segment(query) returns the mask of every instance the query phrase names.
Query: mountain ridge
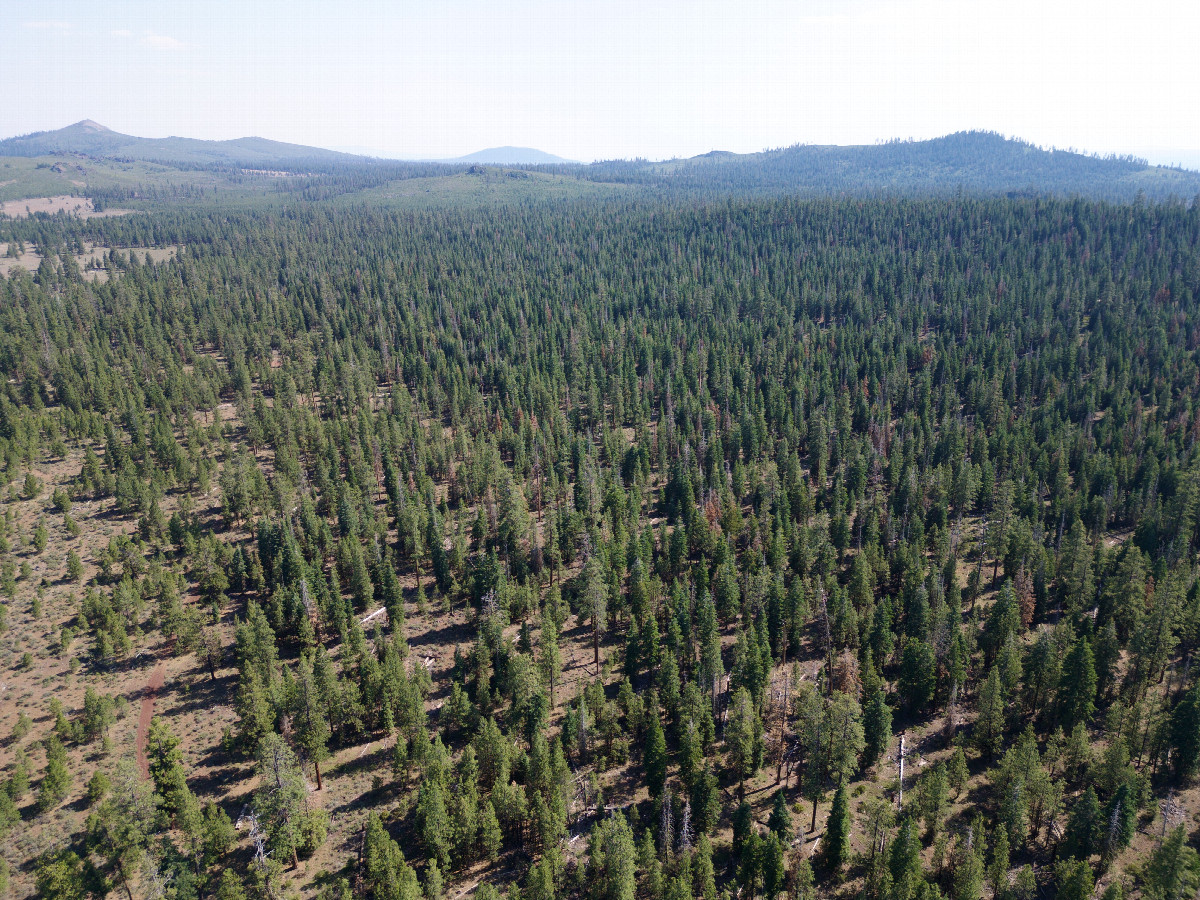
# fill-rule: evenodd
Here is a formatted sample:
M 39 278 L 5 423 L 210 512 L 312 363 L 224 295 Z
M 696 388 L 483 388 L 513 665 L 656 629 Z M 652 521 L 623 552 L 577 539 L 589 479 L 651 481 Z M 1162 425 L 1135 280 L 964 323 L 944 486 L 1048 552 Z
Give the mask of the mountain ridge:
M 126 159 L 188 165 L 201 164 L 263 165 L 274 163 L 292 163 L 309 161 L 346 162 L 365 158 L 326 149 L 282 142 L 254 136 L 219 141 L 173 136 L 162 138 L 146 138 L 121 134 L 89 118 L 60 129 L 17 136 L 0 141 L 0 156 L 31 157 L 68 153 L 100 158 Z
M 320 189 L 348 195 L 391 181 L 456 175 L 455 168 L 483 166 L 544 171 L 556 184 L 589 183 L 678 197 L 879 195 L 944 196 L 961 191 L 984 195 L 1075 196 L 1119 202 L 1178 199 L 1189 203 L 1200 194 L 1200 171 L 1153 165 L 1135 156 L 1102 156 L 1041 147 L 993 132 L 965 131 L 921 141 L 891 141 L 868 145 L 798 145 L 743 154 L 720 150 L 669 160 L 624 159 L 577 163 L 529 147 L 493 147 L 450 160 L 392 160 L 250 137 L 215 142 L 182 137 L 142 138 L 121 134 L 87 118 L 61 129 L 0 140 L 0 158 L 33 158 L 72 155 L 121 163 L 141 162 L 183 169 L 223 167 L 333 179 Z M 549 182 L 533 179 L 522 190 L 533 197 Z M 45 196 L 15 188 L 7 189 L 10 196 Z M 80 184 L 76 181 L 56 186 L 72 194 Z
M 506 145 L 488 148 L 458 157 L 437 160 L 442 163 L 453 164 L 530 165 L 581 165 L 578 161 L 571 160 L 533 148 Z

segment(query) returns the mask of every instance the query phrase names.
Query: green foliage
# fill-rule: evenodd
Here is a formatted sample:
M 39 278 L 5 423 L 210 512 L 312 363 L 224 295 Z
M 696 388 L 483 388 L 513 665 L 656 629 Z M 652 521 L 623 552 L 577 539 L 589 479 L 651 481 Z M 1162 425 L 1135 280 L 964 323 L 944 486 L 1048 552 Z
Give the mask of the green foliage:
M 1169 724 L 1169 734 L 1172 747 L 1172 765 L 1177 776 L 1182 779 L 1191 779 L 1200 768 L 1200 682 L 1188 692 L 1171 713 Z
M 741 688 L 735 694 L 732 701 L 725 736 L 725 741 L 729 768 L 744 789 L 744 781 L 756 772 L 758 759 L 757 746 L 761 738 L 762 727 L 748 690 Z
M 902 656 L 899 680 L 899 689 L 907 707 L 913 712 L 920 714 L 933 698 L 936 687 L 936 663 L 932 647 L 919 640 L 911 640 L 906 642 Z
M 101 770 L 97 770 L 89 781 L 86 794 L 89 804 L 94 805 L 100 802 L 104 798 L 111 788 L 111 782 L 107 775 Z
M 985 890 L 1024 899 L 1052 859 L 1124 864 L 1139 812 L 1200 770 L 1200 696 L 1186 663 L 1200 645 L 1200 467 L 1196 462 L 1197 212 L 1183 204 L 1117 207 L 1044 198 L 678 200 L 399 213 L 385 206 L 333 209 L 318 198 L 360 186 L 365 173 L 326 170 L 278 180 L 278 203 L 82 221 L 48 217 L 0 222 L 4 241 L 57 249 L 39 273 L 1 279 L 0 455 L 13 505 L 0 533 L 0 580 L 21 628 L 35 551 L 49 559 L 43 611 L 85 693 L 81 710 L 53 707 L 37 806 L 51 812 L 71 794 L 64 743 L 91 760 L 114 723 L 109 675 L 141 651 L 192 653 L 213 686 L 174 684 L 234 706 L 229 761 L 256 756 L 255 809 L 272 855 L 233 880 L 229 815 L 190 792 L 180 743 L 155 721 L 146 746 L 154 796 L 91 776 L 91 842 L 70 836 L 114 890 L 148 859 L 182 900 L 194 895 L 281 896 L 282 870 L 325 840 L 322 768 L 334 752 L 355 771 L 362 747 L 387 747 L 394 779 L 355 800 L 367 814 L 361 891 L 368 897 L 453 896 L 464 871 L 511 848 L 513 895 L 716 899 L 735 877 L 748 893 L 814 893 L 803 862 L 788 859 L 792 812 L 778 791 L 764 833 L 737 804 L 733 867 L 714 872 L 712 837 L 722 825 L 722 781 L 740 792 L 765 766 L 817 810 L 836 791 L 823 842 L 830 870 L 848 874 L 851 805 L 872 837 L 861 845 L 864 897 L 976 900 Z M 80 468 L 70 484 L 45 485 L 65 522 L 105 509 L 100 545 L 77 548 L 19 491 L 61 446 Z M 877 806 L 889 789 L 893 717 L 949 757 L 924 769 L 898 825 Z M 83 238 L 116 247 L 171 242 L 187 248 L 173 263 L 144 265 L 141 253 L 109 255 L 109 279 L 83 285 L 63 257 Z M 695 163 L 666 173 L 607 163 L 587 173 L 699 194 Z M 20 718 L 0 818 L 13 833 L 29 778 Z M 592 816 L 588 865 L 572 868 L 558 854 L 576 797 Z M 645 787 L 657 801 L 653 823 L 606 815 Z M 946 828 L 950 793 L 989 824 Z M 64 612 L 52 580 L 63 557 L 77 607 Z M 1063 869 L 1062 891 L 1085 892 L 1078 866 Z M 935 848 L 926 874 L 917 829 L 922 820 Z M 13 678 L 33 678 L 45 654 L 29 642 L 29 667 Z M 115 813 L 143 804 L 136 833 Z M 219 676 L 236 665 L 236 690 L 227 701 Z M 1010 861 L 1037 866 L 1007 885 Z M 328 881 L 329 900 L 345 900 L 340 874 Z M 969 748 L 985 776 L 970 782 Z M 411 866 L 390 832 L 412 844 Z
M 1152 851 L 1142 874 L 1142 887 L 1145 895 L 1153 900 L 1173 900 L 1193 894 L 1200 883 L 1200 856 L 1187 843 L 1186 829 L 1179 825 Z
M 36 878 L 37 895 L 44 900 L 83 900 L 89 895 L 83 862 L 74 851 L 64 850 L 42 860 L 37 867 Z
M 864 768 L 868 768 L 875 763 L 887 749 L 892 737 L 892 711 L 887 702 L 883 688 L 880 684 L 873 690 L 863 706 L 862 726 L 864 741 L 862 764 Z
M 768 829 L 785 843 L 789 843 L 792 835 L 791 813 L 783 791 L 779 790 L 775 792 L 772 804 L 772 809 L 767 824 Z
M 1087 724 L 1095 708 L 1095 696 L 1097 681 L 1092 650 L 1087 638 L 1082 636 L 1073 647 L 1064 661 L 1059 691 L 1059 702 L 1061 709 L 1061 720 L 1064 728 L 1069 730 L 1077 724 Z
M 45 811 L 57 806 L 66 796 L 72 781 L 65 748 L 56 736 L 52 735 L 46 740 L 46 763 L 42 779 L 38 788 L 37 805 L 40 810 Z
M 623 815 L 618 814 L 605 819 L 594 828 L 589 839 L 589 856 L 588 869 L 592 900 L 634 900 L 636 893 L 635 867 L 636 853 L 632 831 Z
M 1091 870 L 1085 861 L 1078 859 L 1059 860 L 1055 868 L 1055 879 L 1057 891 L 1057 897 L 1063 900 L 1089 900 L 1094 890 L 1094 880 Z
M 827 869 L 834 873 L 840 873 L 848 861 L 850 852 L 850 815 L 847 796 L 844 786 L 839 786 L 835 793 L 829 815 L 826 822 L 825 835 L 823 842 L 823 860 Z
M 258 748 L 256 769 L 259 785 L 254 795 L 254 807 L 268 835 L 269 846 L 279 856 L 297 862 L 301 848 L 312 849 L 313 843 L 324 834 L 312 820 L 314 813 L 305 802 L 306 787 L 296 756 L 278 735 L 270 733 L 263 737 Z

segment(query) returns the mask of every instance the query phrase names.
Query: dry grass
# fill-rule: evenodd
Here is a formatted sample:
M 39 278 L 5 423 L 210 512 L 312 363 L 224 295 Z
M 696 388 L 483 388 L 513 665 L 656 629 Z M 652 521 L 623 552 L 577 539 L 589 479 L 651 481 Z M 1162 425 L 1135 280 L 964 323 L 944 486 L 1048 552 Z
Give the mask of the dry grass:
M 112 249 L 124 254 L 136 253 L 140 262 L 148 258 L 155 264 L 174 258 L 179 249 L 175 244 L 160 248 L 112 248 L 97 244 L 84 242 L 84 253 L 73 255 L 85 281 L 106 282 L 111 275 L 105 260 Z M 36 248 L 28 245 L 16 256 L 8 256 L 9 244 L 0 242 L 0 277 L 7 277 L 19 267 L 29 272 L 36 272 L 44 257 Z
M 0 215 L 16 218 L 20 218 L 39 213 L 55 214 L 61 212 L 77 215 L 81 218 L 104 217 L 128 214 L 132 210 L 112 209 L 96 211 L 90 198 L 64 195 L 50 197 L 32 198 L 0 202 Z M 72 182 L 78 185 L 81 182 Z

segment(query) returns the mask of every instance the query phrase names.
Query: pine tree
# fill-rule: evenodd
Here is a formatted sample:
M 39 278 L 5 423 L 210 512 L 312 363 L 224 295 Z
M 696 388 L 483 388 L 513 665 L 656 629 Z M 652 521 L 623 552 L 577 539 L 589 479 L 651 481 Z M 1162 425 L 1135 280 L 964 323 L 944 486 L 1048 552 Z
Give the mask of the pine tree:
M 444 889 L 443 879 L 436 859 L 430 861 L 426 874 L 424 892 L 426 900 L 442 900 Z
M 864 745 L 862 764 L 864 768 L 869 768 L 886 752 L 892 738 L 892 711 L 886 700 L 885 693 L 881 684 L 870 693 L 863 707 L 863 727 Z
M 756 828 L 752 828 L 743 840 L 738 861 L 737 880 L 741 895 L 753 897 L 758 895 L 758 886 L 762 878 L 763 848 L 763 842 Z
M 692 896 L 704 900 L 717 900 L 717 891 L 713 866 L 711 842 L 706 834 L 701 834 L 692 863 Z
M 318 791 L 322 790 L 320 764 L 328 755 L 327 743 L 332 733 L 323 705 L 323 700 L 314 674 L 312 659 L 305 654 L 300 660 L 294 685 L 293 715 L 294 739 L 305 759 L 312 763 L 315 771 Z
M 637 855 L 632 832 L 624 816 L 619 814 L 601 822 L 592 832 L 590 840 L 590 857 L 589 872 L 597 900 L 634 900 L 636 893 L 636 869 Z
M 556 688 L 562 672 L 562 655 L 559 647 L 558 630 L 552 615 L 542 614 L 539 666 L 542 677 L 549 691 L 551 709 L 556 709 Z
M 992 887 L 993 897 L 1000 898 L 1004 896 L 1008 885 L 1008 871 L 1010 863 L 1010 850 L 1007 832 L 1003 829 L 999 829 L 996 834 L 991 864 L 988 869 L 988 876 Z
M 849 859 L 850 851 L 849 837 L 851 824 L 847 797 L 844 785 L 838 786 L 826 824 L 824 840 L 824 863 L 831 873 L 840 873 L 843 867 Z
M 1169 720 L 1168 729 L 1172 752 L 1171 757 L 1172 766 L 1177 777 L 1181 780 L 1191 780 L 1200 768 L 1200 682 L 1185 695 L 1172 712 Z
M 100 857 L 126 893 L 128 900 L 133 900 L 131 882 L 139 868 L 151 838 L 160 826 L 157 800 L 148 783 L 143 781 L 133 761 L 125 758 L 114 770 L 113 789 L 109 796 L 89 817 L 87 823 L 87 844 L 91 852 Z
M 1077 724 L 1087 724 L 1094 710 L 1097 679 L 1091 647 L 1086 636 L 1082 636 L 1074 645 L 1064 661 L 1059 690 L 1060 719 L 1065 730 L 1073 728 Z
M 920 640 L 914 639 L 906 642 L 903 650 L 898 688 L 910 711 L 916 714 L 922 713 L 934 696 L 936 685 L 936 660 L 932 647 Z
M 978 707 L 978 716 L 975 723 L 973 735 L 974 741 L 980 752 L 989 757 L 994 757 L 1001 747 L 1004 737 L 1006 708 L 997 666 L 993 666 L 980 692 Z
M 1132 840 L 1136 827 L 1135 808 L 1128 783 L 1122 783 L 1105 806 L 1102 820 L 1104 831 L 1102 838 L 1101 854 L 1106 863 L 1111 862 Z
M 298 852 L 302 841 L 307 791 L 298 761 L 279 735 L 271 733 L 264 736 L 258 748 L 256 771 L 261 784 L 254 796 L 254 808 L 268 833 L 270 846 L 282 856 L 290 857 L 294 868 L 299 864 Z
M 755 745 L 759 727 L 758 718 L 749 693 L 745 688 L 740 688 L 735 694 L 731 704 L 725 738 L 729 768 L 739 781 L 739 796 L 744 796 L 746 778 L 751 777 L 756 770 L 755 757 Z
M 153 717 L 148 731 L 146 746 L 147 766 L 165 812 L 173 815 L 185 804 L 190 794 L 182 764 L 182 753 L 179 748 L 179 741 L 160 717 Z
M 599 650 L 601 639 L 607 629 L 607 617 L 608 591 L 603 563 L 599 554 L 595 554 L 587 562 L 583 573 L 584 583 L 584 591 L 583 596 L 584 606 L 591 621 L 593 642 L 594 662 L 597 674 L 599 673 Z
M 1091 870 L 1084 859 L 1066 859 L 1058 862 L 1055 868 L 1055 878 L 1058 900 L 1089 900 L 1094 890 L 1094 881 Z
M 785 855 L 783 843 L 779 834 L 771 832 L 763 842 L 761 868 L 763 888 L 763 895 L 766 900 L 774 900 L 782 888 L 786 877 Z
M 972 832 L 968 831 L 967 835 L 959 838 L 953 855 L 952 868 L 952 900 L 980 900 L 984 876 L 984 866 Z
M 70 787 L 72 779 L 69 771 L 67 755 L 64 747 L 56 736 L 52 735 L 46 739 L 46 762 L 43 778 L 38 788 L 37 805 L 40 810 L 45 811 L 57 806 L 65 797 Z
M 1061 851 L 1062 856 L 1086 861 L 1096 850 L 1098 830 L 1102 827 L 1100 810 L 1096 795 L 1090 786 L 1073 808 L 1064 835 Z
M 489 800 L 485 800 L 482 805 L 480 814 L 479 827 L 480 842 L 485 856 L 491 861 L 495 861 L 501 849 L 503 841 L 503 835 L 492 804 Z
M 918 897 L 923 878 L 921 859 L 921 845 L 917 835 L 917 829 L 915 821 L 909 817 L 905 817 L 890 848 L 888 858 L 888 871 L 891 885 L 890 900 L 913 900 Z
M 954 790 L 956 799 L 959 797 L 969 778 L 969 774 L 965 752 L 961 746 L 957 746 L 949 761 L 947 769 L 947 785 Z
M 948 803 L 947 793 L 948 789 L 945 768 L 941 763 L 923 773 L 917 789 L 917 803 L 925 823 L 927 834 L 935 838 L 940 831 Z
M 667 750 L 663 730 L 656 711 L 651 711 L 643 756 L 643 763 L 646 773 L 647 783 L 651 797 L 656 798 L 661 795 L 666 778 L 667 764 Z
M 773 799 L 771 813 L 767 823 L 768 829 L 779 837 L 785 843 L 790 841 L 792 834 L 791 814 L 786 799 L 782 790 L 777 790 Z
M 450 868 L 451 826 L 445 803 L 444 788 L 438 779 L 427 777 L 422 781 L 418 795 L 416 810 L 416 821 L 421 842 L 430 858 L 437 861 L 444 868 Z
M 1152 852 L 1143 872 L 1143 893 L 1152 900 L 1176 900 L 1193 895 L 1200 880 L 1200 861 L 1195 850 L 1188 846 L 1186 828 L 1181 825 L 1173 829 L 1164 841 Z

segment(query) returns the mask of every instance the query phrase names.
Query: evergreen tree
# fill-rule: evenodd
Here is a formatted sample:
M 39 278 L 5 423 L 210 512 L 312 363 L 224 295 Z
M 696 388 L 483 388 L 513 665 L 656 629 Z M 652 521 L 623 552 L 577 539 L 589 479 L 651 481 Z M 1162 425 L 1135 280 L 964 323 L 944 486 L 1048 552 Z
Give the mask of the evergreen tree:
M 1085 635 L 1076 642 L 1064 660 L 1058 698 L 1060 709 L 1060 720 L 1068 731 L 1077 724 L 1087 724 L 1095 708 L 1095 698 L 1097 679 L 1092 650 Z
M 261 783 L 254 796 L 254 807 L 268 834 L 270 846 L 281 856 L 291 858 L 294 869 L 299 863 L 298 853 L 302 842 L 305 823 L 306 788 L 299 764 L 294 755 L 279 736 L 272 733 L 263 737 L 258 749 L 256 772 Z
M 915 714 L 921 713 L 933 698 L 936 686 L 936 661 L 932 647 L 919 640 L 911 640 L 905 643 L 901 664 L 899 680 L 899 690 L 909 710 Z
M 965 837 L 960 837 L 953 854 L 952 865 L 952 900 L 980 900 L 984 876 L 984 866 L 972 834 L 969 831 Z
M 1177 777 L 1182 780 L 1192 779 L 1200 768 L 1200 682 L 1188 691 L 1172 712 L 1169 721 L 1169 737 L 1172 751 L 1171 758 L 1172 766 Z
M 777 790 L 774 796 L 771 813 L 767 823 L 768 829 L 785 843 L 789 842 L 792 835 L 791 814 L 786 799 L 782 790 Z
M 68 766 L 66 750 L 56 736 L 52 735 L 46 741 L 46 762 L 43 778 L 38 789 L 37 804 L 39 809 L 45 811 L 57 806 L 66 796 L 72 781 Z
M 889 851 L 888 866 L 891 887 L 890 900 L 913 900 L 921 895 L 921 886 L 923 882 L 921 859 L 921 845 L 917 835 L 916 825 L 911 818 L 905 817 L 901 824 Z
M 757 769 L 756 760 L 756 745 L 761 727 L 748 690 L 740 688 L 735 694 L 730 707 L 729 718 L 725 736 L 729 768 L 738 780 L 739 786 L 739 797 L 744 795 L 746 777 L 751 777 Z
M 1057 890 L 1057 897 L 1061 900 L 1089 900 L 1094 890 L 1094 881 L 1091 870 L 1085 861 L 1081 859 L 1066 859 L 1058 862 L 1055 868 L 1055 879 Z
M 645 748 L 643 752 L 643 763 L 646 773 L 646 777 L 651 796 L 655 798 L 660 796 L 666 779 L 667 763 L 667 752 L 664 734 L 656 712 L 652 711 L 649 717 L 649 724 L 647 730 Z
M 768 834 L 762 845 L 762 860 L 761 865 L 763 889 L 763 896 L 768 900 L 773 900 L 780 892 L 786 879 L 786 870 L 784 848 L 783 842 L 779 834 L 773 832 Z
M 863 706 L 863 727 L 864 745 L 862 764 L 864 768 L 870 768 L 886 751 L 892 738 L 892 711 L 886 700 L 881 684 L 873 690 Z
M 1186 829 L 1183 825 L 1175 827 L 1164 841 L 1152 852 L 1145 866 L 1142 877 L 1143 893 L 1152 900 L 1174 900 L 1193 895 L 1200 881 L 1200 859 L 1194 849 L 1187 845 Z
M 1096 850 L 1098 831 L 1102 827 L 1100 810 L 1097 798 L 1093 788 L 1089 787 L 1073 808 L 1064 834 L 1061 851 L 1062 856 L 1086 861 Z
M 997 667 L 993 666 L 980 692 L 977 717 L 973 733 L 974 741 L 980 752 L 992 758 L 1000 749 L 1004 738 L 1006 707 Z
M 635 869 L 636 863 L 636 851 L 632 832 L 624 816 L 618 814 L 601 822 L 593 831 L 590 840 L 589 876 L 598 900 L 634 900 L 636 893 Z
M 840 873 L 844 865 L 848 862 L 850 853 L 849 835 L 851 823 L 847 797 L 844 785 L 840 785 L 835 793 L 826 826 L 824 841 L 824 863 L 831 873 Z
M 422 781 L 417 799 L 416 818 L 419 836 L 427 854 L 444 868 L 450 867 L 451 825 L 445 802 L 445 793 L 441 782 L 436 778 L 427 777 Z
M 312 763 L 315 771 L 318 791 L 322 790 L 320 764 L 328 755 L 327 743 L 331 735 L 331 729 L 323 707 L 323 700 L 314 672 L 311 657 L 303 656 L 300 661 L 293 691 L 293 725 L 295 729 L 295 741 L 305 759 Z

